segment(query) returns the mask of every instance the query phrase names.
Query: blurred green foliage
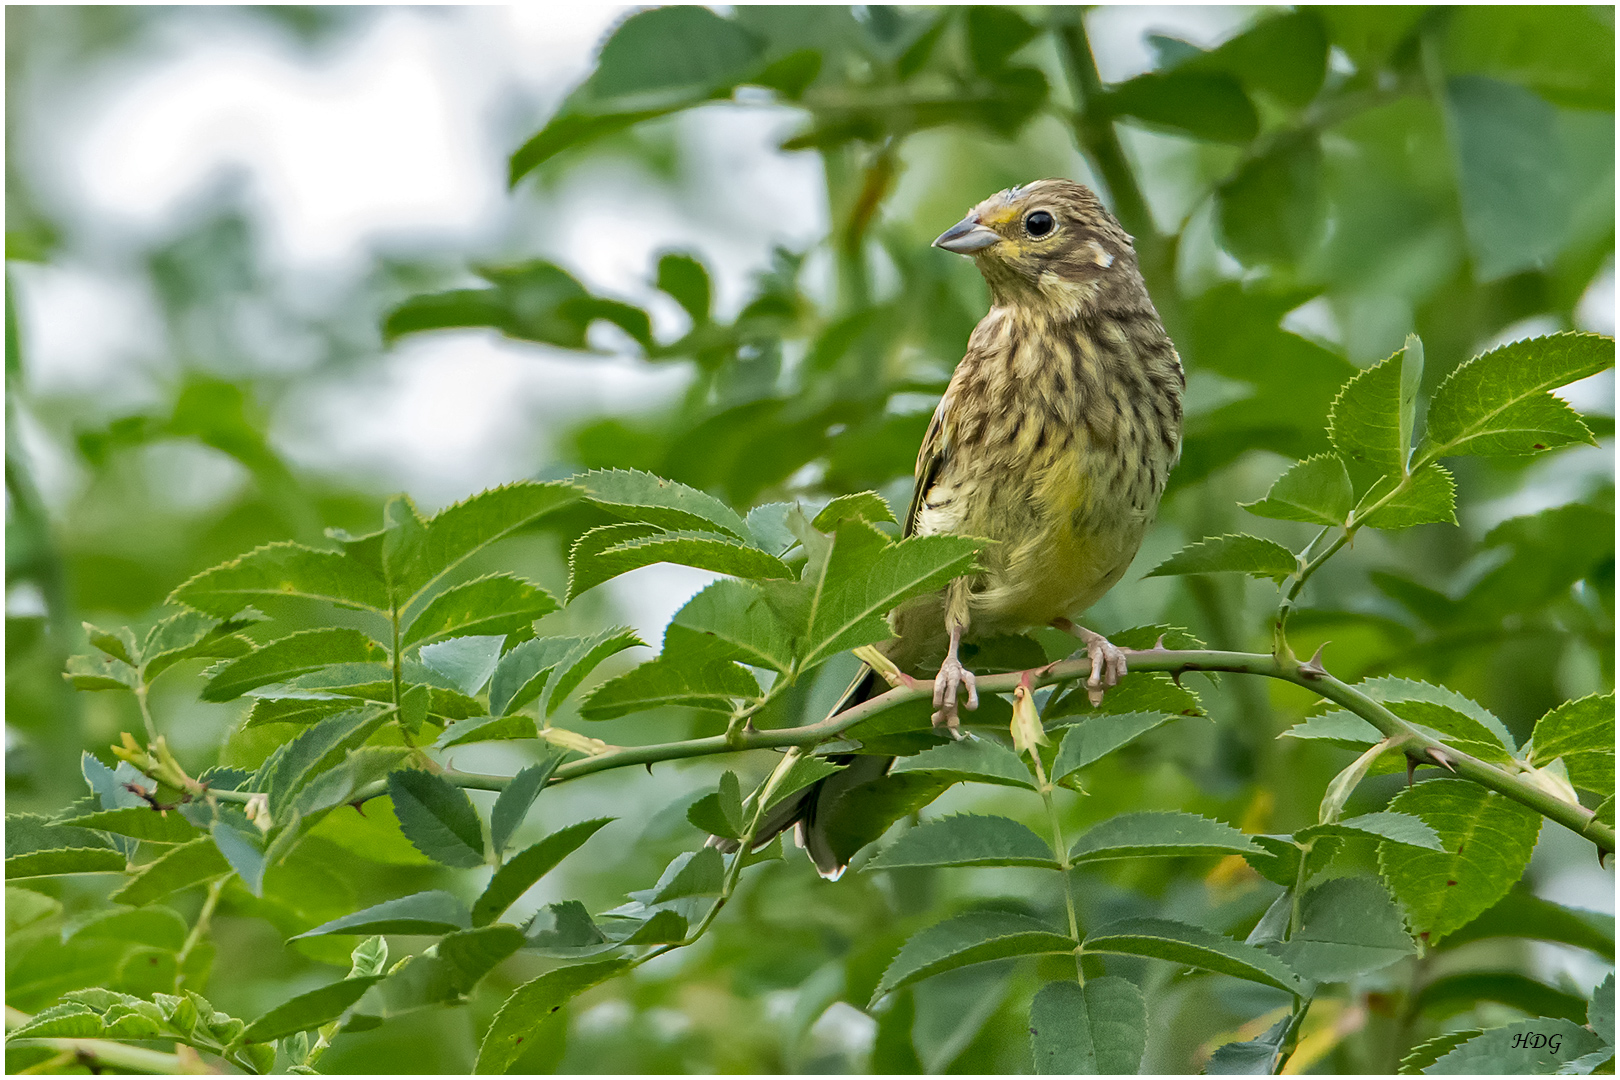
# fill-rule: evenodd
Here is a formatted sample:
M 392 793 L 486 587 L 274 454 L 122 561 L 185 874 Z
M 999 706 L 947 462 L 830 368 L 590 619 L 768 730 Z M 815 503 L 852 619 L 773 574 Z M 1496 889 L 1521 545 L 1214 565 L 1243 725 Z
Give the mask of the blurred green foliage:
M 608 165 L 701 200 L 684 114 L 772 104 L 793 121 L 779 152 L 814 156 L 825 179 L 827 235 L 805 250 L 778 249 L 740 304 L 719 306 L 704 251 L 661 252 L 645 274 L 656 300 L 604 296 L 568 264 L 504 252 L 374 259 L 356 283 L 314 304 L 276 274 L 252 214 L 227 200 L 197 209 L 130 264 L 163 316 L 138 409 L 36 388 L 25 299 L 33 263 L 64 262 L 98 241 L 44 196 L 24 154 L 7 154 L 7 813 L 54 813 L 84 794 L 80 752 L 116 764 L 106 747 L 144 724 L 132 696 L 75 692 L 59 673 L 87 645 L 81 623 L 151 626 L 180 582 L 260 544 L 375 528 L 388 493 L 301 475 L 270 435 L 275 419 L 339 374 L 380 380 L 402 335 L 470 331 L 680 369 L 683 391 L 656 410 L 572 418 L 532 475 L 553 479 L 584 469 L 647 469 L 738 508 L 875 489 L 902 507 L 923 426 L 988 298 L 972 267 L 926 245 L 964 209 L 999 187 L 1062 174 L 1094 184 L 1135 239 L 1146 282 L 1190 373 L 1184 455 L 1138 567 L 1089 616 L 1099 630 L 1182 625 L 1213 647 L 1269 651 L 1273 585 L 1244 577 L 1142 578 L 1184 543 L 1246 529 L 1297 551 L 1317 526 L 1242 514 L 1291 460 L 1329 452 L 1328 411 L 1342 383 L 1417 332 L 1424 343 L 1422 401 L 1461 363 L 1500 339 L 1573 328 L 1614 256 L 1614 11 L 1587 7 L 1319 8 L 1262 12 L 1216 49 L 1152 33 L 1153 70 L 1106 83 L 1091 44 L 1107 8 L 754 8 L 654 10 L 621 21 L 584 82 L 511 155 L 513 199 L 545 199 L 578 169 Z M 860 1014 L 907 937 L 969 907 L 1059 911 L 1059 889 L 1041 870 L 896 868 L 825 884 L 795 855 L 757 868 L 702 942 L 593 990 L 552 1020 L 513 1065 L 535 1071 L 1029 1071 L 1029 1002 L 1064 958 L 996 961 L 902 987 L 876 1019 Z M 1457 521 L 1372 534 L 1316 575 L 1290 625 L 1300 655 L 1328 640 L 1327 666 L 1344 680 L 1387 675 L 1444 684 L 1490 710 L 1520 744 L 1554 707 L 1614 687 L 1612 403 L 1583 409 L 1604 450 L 1455 461 Z M 198 883 L 154 894 L 143 923 L 97 931 L 111 889 L 103 876 L 33 877 L 8 893 L 7 1005 L 34 1014 L 89 986 L 145 996 L 184 985 L 230 1015 L 194 1022 L 180 1004 L 142 1022 L 206 1049 L 229 1044 L 229 1016 L 257 1017 L 317 987 L 375 976 L 339 937 L 284 938 L 405 894 L 476 895 L 471 873 L 439 867 L 403 838 L 398 793 L 324 820 L 252 889 L 227 877 L 208 935 L 186 944 L 210 892 Z M 1530 1016 L 1586 1020 L 1591 985 L 1545 981 L 1521 929 L 1579 948 L 1592 971 L 1613 963 L 1613 929 L 1531 895 L 1591 856 L 1546 829 L 1524 885 L 1432 949 L 1324 994 L 1297 1038 L 1296 1064 L 1326 1071 L 1391 1071 L 1412 1048 L 1421 1065 L 1453 1050 L 1424 1040 Z M 1273 738 L 1307 718 L 1312 696 L 1281 684 L 1232 676 L 1198 687 L 1203 711 L 1150 730 L 1085 779 L 1089 797 L 1060 803 L 1069 836 L 1123 812 L 1188 811 L 1273 834 L 1310 826 L 1327 783 L 1355 756 L 1342 740 Z M 609 809 L 626 819 L 567 863 L 565 896 L 606 912 L 699 842 L 686 810 L 719 774 L 704 764 L 615 772 L 574 782 L 536 804 L 547 833 Z M 1183 978 L 1174 964 L 1121 956 L 1106 968 L 1143 988 L 1153 1023 L 1142 1071 L 1194 1071 L 1222 1055 L 1270 1056 L 1285 993 L 1225 976 Z M 1243 862 L 1204 855 L 1096 863 L 1076 875 L 1082 925 L 1153 913 L 1244 936 L 1278 891 Z M 172 15 L 161 8 L 7 9 L 8 139 L 49 105 L 31 94 L 142 49 Z M 320 1061 L 326 1071 L 467 1071 L 502 999 L 551 963 L 527 953 L 502 961 L 459 1008 L 413 1012 L 340 1037 Z M 199 704 L 195 659 L 150 696 L 151 711 L 186 769 L 256 769 L 293 729 L 250 720 L 243 703 Z M 564 597 L 567 543 L 613 516 L 581 503 L 468 562 L 468 575 L 512 568 Z M 588 734 L 630 745 L 716 733 L 716 716 L 673 707 L 591 725 Z M 362 13 L 269 7 L 244 16 L 306 48 L 327 47 Z M 1010 814 L 1042 828 L 1016 791 L 955 787 L 940 808 Z M 550 617 L 552 633 L 594 634 L 615 614 L 599 593 Z M 782 721 L 823 710 L 849 669 L 829 669 L 785 703 Z M 1336 873 L 1372 872 L 1377 844 L 1348 834 L 1331 849 Z M 1400 777 L 1373 775 L 1350 796 L 1346 817 L 1384 810 Z M 47 483 L 37 446 L 69 458 L 79 484 Z M 220 459 L 233 463 L 223 495 L 187 496 Z M 746 781 L 762 779 L 776 758 L 761 751 L 733 762 Z M 12 1070 L 51 1058 L 32 1047 L 7 1051 Z M 293 610 L 275 612 L 283 630 L 321 624 Z M 1352 459 L 1348 478 L 1362 491 L 1376 475 Z M 673 333 L 648 308 L 679 309 Z M 571 702 L 553 720 L 578 728 Z

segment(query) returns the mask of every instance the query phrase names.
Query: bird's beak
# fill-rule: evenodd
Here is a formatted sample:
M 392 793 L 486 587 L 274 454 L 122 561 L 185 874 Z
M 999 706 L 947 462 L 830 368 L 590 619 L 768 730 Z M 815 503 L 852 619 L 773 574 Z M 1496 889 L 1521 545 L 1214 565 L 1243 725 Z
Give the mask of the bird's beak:
M 1002 238 L 998 233 L 979 223 L 976 217 L 970 215 L 944 232 L 933 242 L 933 246 L 958 254 L 973 255 L 999 242 Z

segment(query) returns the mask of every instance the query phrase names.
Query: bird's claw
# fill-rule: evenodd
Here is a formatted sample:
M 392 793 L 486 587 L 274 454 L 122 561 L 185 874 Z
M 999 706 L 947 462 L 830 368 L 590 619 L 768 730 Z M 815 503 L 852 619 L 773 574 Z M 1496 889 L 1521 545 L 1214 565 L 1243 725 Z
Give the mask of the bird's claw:
M 1105 692 L 1118 684 L 1128 672 L 1128 663 L 1126 653 L 1101 635 L 1081 627 L 1075 627 L 1085 646 L 1092 669 L 1086 683 L 1089 701 L 1094 708 L 1101 705 Z
M 976 677 L 952 655 L 944 661 L 934 682 L 932 723 L 936 727 L 945 727 L 953 739 L 961 740 L 962 736 L 959 729 L 958 696 L 961 688 L 965 685 L 967 689 L 966 707 L 970 710 L 978 709 Z

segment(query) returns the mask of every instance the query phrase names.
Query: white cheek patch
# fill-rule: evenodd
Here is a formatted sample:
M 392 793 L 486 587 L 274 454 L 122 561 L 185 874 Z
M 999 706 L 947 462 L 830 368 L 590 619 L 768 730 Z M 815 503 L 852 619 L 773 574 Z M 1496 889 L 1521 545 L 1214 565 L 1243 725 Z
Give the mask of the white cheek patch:
M 1089 244 L 1092 251 L 1093 261 L 1096 265 L 1104 269 L 1110 268 L 1115 260 L 1115 256 L 1100 244 L 1094 241 Z

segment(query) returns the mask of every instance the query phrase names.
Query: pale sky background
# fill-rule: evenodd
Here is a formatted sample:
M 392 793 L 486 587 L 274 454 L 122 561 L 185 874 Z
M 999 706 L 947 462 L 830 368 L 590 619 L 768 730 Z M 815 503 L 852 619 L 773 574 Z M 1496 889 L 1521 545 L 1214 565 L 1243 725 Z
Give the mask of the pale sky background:
M 666 326 L 681 317 L 646 281 L 653 253 L 672 246 L 701 249 L 716 274 L 718 307 L 732 311 L 775 243 L 803 244 L 823 234 L 823 180 L 816 157 L 775 152 L 774 144 L 794 123 L 792 112 L 766 107 L 700 110 L 681 119 L 681 134 L 709 170 L 705 216 L 623 169 L 579 169 L 551 199 L 568 213 L 537 223 L 504 187 L 506 157 L 588 71 L 595 45 L 625 9 L 591 1 L 523 7 L 381 8 L 324 47 L 305 51 L 253 21 L 223 15 L 169 20 L 156 46 L 101 66 L 73 87 L 58 87 L 37 131 L 25 132 L 42 192 L 70 229 L 62 262 L 17 271 L 33 387 L 45 394 L 94 388 L 112 417 L 156 400 L 164 364 L 156 303 L 124 273 L 144 242 L 167 235 L 228 175 L 244 186 L 277 273 L 320 294 L 364 274 L 373 250 L 429 248 L 460 254 L 566 254 L 569 267 L 591 287 L 647 305 Z M 549 418 L 648 407 L 678 392 L 685 380 L 679 368 L 651 368 L 626 359 L 580 358 L 470 330 L 408 338 L 382 367 L 363 368 L 348 385 L 322 384 L 278 418 L 273 439 L 298 467 L 314 473 L 362 475 L 434 507 L 531 471 Z M 1255 8 L 1125 6 L 1100 9 L 1089 20 L 1105 80 L 1116 81 L 1151 67 L 1144 31 L 1165 30 L 1205 45 L 1217 44 L 1251 16 Z M 654 566 L 614 583 L 645 637 L 656 642 L 667 617 L 713 575 Z M 62 506 L 82 480 L 70 451 L 29 424 L 24 431 L 49 501 Z M 1557 880 L 1558 899 L 1613 910 L 1612 878 L 1594 867 Z M 1584 326 L 1614 333 L 1613 265 L 1582 304 Z M 1581 407 L 1612 410 L 1613 378 L 1604 376 L 1574 394 Z M 1560 455 L 1533 486 L 1553 505 L 1572 459 Z M 197 466 L 198 493 L 235 481 L 228 465 Z M 1332 337 L 1331 315 L 1319 315 L 1312 329 Z M 1500 514 L 1526 512 L 1522 498 Z

